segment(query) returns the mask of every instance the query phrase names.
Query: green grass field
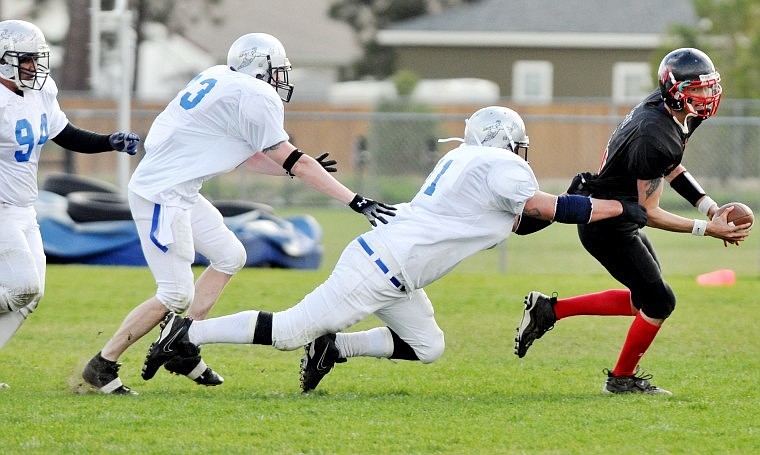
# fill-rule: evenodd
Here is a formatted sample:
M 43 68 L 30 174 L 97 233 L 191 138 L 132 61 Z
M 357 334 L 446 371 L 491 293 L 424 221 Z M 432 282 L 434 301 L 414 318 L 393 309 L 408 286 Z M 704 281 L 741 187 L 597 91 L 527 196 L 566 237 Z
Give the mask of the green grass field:
M 144 353 L 157 332 L 135 344 L 122 358 L 122 380 L 141 393 L 136 398 L 77 393 L 83 364 L 101 348 L 130 309 L 155 291 L 147 268 L 49 266 L 46 297 L 40 307 L 0 353 L 0 379 L 12 387 L 0 391 L 3 419 L 0 441 L 2 454 L 166 453 L 257 454 L 336 453 L 412 453 L 671 454 L 760 453 L 760 346 L 757 341 L 760 247 L 754 237 L 739 248 L 724 248 L 718 240 L 650 231 L 668 279 L 679 297 L 679 305 L 641 363 L 644 369 L 655 374 L 653 382 L 674 392 L 672 397 L 602 395 L 603 369 L 612 367 L 630 321 L 626 318 L 577 317 L 561 321 L 520 360 L 513 353 L 513 334 L 521 314 L 523 297 L 531 288 L 568 295 L 618 287 L 581 248 L 570 226 L 555 226 L 531 237 L 509 239 L 509 252 L 496 249 L 479 254 L 427 289 L 448 342 L 444 356 L 432 365 L 358 358 L 337 366 L 314 394 L 300 395 L 297 383 L 301 351 L 283 352 L 259 346 L 205 345 L 204 358 L 227 379 L 221 387 L 204 388 L 162 371 L 148 383 L 139 378 Z M 327 277 L 342 247 L 365 228 L 364 219 L 347 211 L 310 210 L 325 228 L 325 259 L 319 271 L 245 269 L 232 282 L 211 315 L 220 315 L 252 308 L 278 310 L 293 304 Z M 695 275 L 720 268 L 732 268 L 739 274 L 736 286 L 707 288 L 696 286 Z M 371 318 L 356 328 L 374 327 L 379 322 Z

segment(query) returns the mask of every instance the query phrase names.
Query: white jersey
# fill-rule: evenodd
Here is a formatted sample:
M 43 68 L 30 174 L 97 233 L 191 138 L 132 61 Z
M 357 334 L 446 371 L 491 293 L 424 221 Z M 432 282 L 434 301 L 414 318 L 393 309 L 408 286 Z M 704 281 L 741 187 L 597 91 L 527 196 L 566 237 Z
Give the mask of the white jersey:
M 196 201 L 203 182 L 211 177 L 230 172 L 257 152 L 289 139 L 284 129 L 284 106 L 275 89 L 267 83 L 251 76 L 233 71 L 222 64 L 205 70 L 184 87 L 154 121 L 144 143 L 145 155 L 137 167 L 129 183 L 129 189 L 146 199 L 156 203 L 189 208 Z
M 48 140 L 58 135 L 68 125 L 68 119 L 61 109 L 57 100 L 58 88 L 50 76 L 41 90 L 25 90 L 23 97 L 1 85 L 0 87 L 0 202 L 22 207 L 32 206 L 38 197 L 37 177 L 41 148 Z
M 411 202 L 399 205 L 395 217 L 389 217 L 389 222 L 362 236 L 371 245 L 379 242 L 397 263 L 408 288 L 420 289 L 442 277 L 464 259 L 482 250 L 490 248 L 505 240 L 509 236 L 516 216 L 522 213 L 525 203 L 538 191 L 538 183 L 529 165 L 517 155 L 499 148 L 463 145 L 448 153 L 441 159 Z

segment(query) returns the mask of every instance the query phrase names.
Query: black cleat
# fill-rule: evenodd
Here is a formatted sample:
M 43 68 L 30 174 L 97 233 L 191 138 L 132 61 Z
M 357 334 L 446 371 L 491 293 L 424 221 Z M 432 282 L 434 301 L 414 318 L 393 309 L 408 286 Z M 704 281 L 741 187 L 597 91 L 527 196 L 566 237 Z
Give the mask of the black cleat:
M 330 371 L 336 363 L 342 363 L 347 361 L 339 356 L 339 351 L 335 344 L 336 334 L 328 334 L 319 337 L 315 340 L 304 347 L 305 353 L 301 361 L 300 380 L 302 393 L 306 393 L 315 389 L 319 383 Z
M 652 374 L 643 374 L 640 376 L 635 376 L 639 371 L 638 366 L 634 375 L 628 376 L 614 376 L 612 371 L 605 369 L 604 372 L 608 375 L 602 392 L 614 394 L 640 393 L 654 395 L 673 395 L 670 391 L 656 387 L 648 381 L 652 378 Z
M 216 386 L 222 384 L 225 380 L 219 374 L 206 365 L 199 352 L 196 356 L 186 357 L 176 356 L 167 361 L 164 366 L 165 369 L 174 374 L 186 376 L 200 385 L 209 386 Z M 200 346 L 198 350 L 200 353 Z
M 82 376 L 85 381 L 100 392 L 105 394 L 124 395 L 137 395 L 139 394 L 123 384 L 118 375 L 118 371 L 121 365 L 115 362 L 103 358 L 100 352 L 88 362 L 83 371 Z
M 532 291 L 524 298 L 525 308 L 519 327 L 517 329 L 517 335 L 515 339 L 515 354 L 520 358 L 525 356 L 529 347 L 532 345 L 535 340 L 541 338 L 545 333 L 553 328 L 556 321 L 556 317 L 553 307 L 557 301 L 557 296 L 555 292 L 551 298 L 550 297 L 536 291 Z
M 173 312 L 169 312 L 164 318 L 160 325 L 161 330 L 157 339 L 149 348 L 142 370 L 142 377 L 145 381 L 153 378 L 159 367 L 175 357 L 191 357 L 199 354 L 199 348 L 190 342 L 188 336 L 188 330 L 193 321 L 192 319 L 182 317 Z

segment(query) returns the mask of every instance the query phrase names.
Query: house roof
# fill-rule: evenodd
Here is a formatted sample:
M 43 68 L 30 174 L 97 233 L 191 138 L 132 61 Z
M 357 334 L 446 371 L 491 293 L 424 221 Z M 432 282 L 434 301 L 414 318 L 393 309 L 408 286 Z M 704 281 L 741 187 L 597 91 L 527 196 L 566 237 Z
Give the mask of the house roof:
M 503 46 L 514 45 L 533 47 L 655 48 L 670 25 L 676 23 L 696 26 L 698 19 L 690 0 L 635 0 L 483 0 L 437 13 L 392 24 L 378 33 L 378 40 L 382 45 L 449 46 Z

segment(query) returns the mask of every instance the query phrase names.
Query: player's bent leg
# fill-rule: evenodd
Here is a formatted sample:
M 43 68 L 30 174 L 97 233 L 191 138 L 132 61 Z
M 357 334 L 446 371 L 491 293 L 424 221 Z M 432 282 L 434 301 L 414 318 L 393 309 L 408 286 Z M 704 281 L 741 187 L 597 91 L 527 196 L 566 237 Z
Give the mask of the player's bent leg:
M 515 340 L 515 354 L 520 358 L 524 357 L 528 349 L 533 343 L 537 339 L 541 338 L 545 333 L 553 328 L 556 321 L 556 316 L 553 308 L 557 301 L 557 296 L 555 292 L 551 297 L 536 291 L 531 291 L 524 299 L 525 309 L 523 315 L 517 330 L 517 334 Z
M 432 303 L 423 289 L 418 289 L 377 311 L 375 315 L 387 325 L 390 330 L 393 341 L 393 353 L 391 358 L 410 360 L 418 360 L 424 364 L 432 363 L 441 357 L 445 349 L 445 337 L 436 320 Z

